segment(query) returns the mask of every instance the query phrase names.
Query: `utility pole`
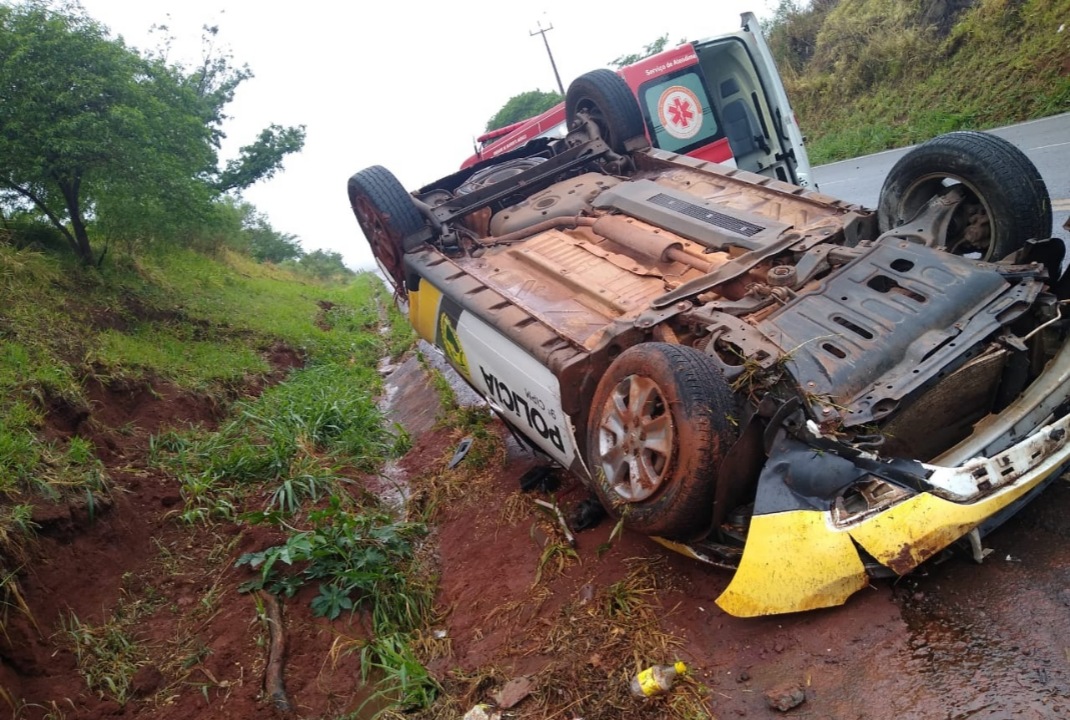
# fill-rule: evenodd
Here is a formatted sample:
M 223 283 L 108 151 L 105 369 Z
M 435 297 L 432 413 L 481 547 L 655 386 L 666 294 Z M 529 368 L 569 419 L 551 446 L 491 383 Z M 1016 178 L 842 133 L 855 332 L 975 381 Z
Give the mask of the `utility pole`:
M 552 54 L 546 35 L 548 31 L 553 29 L 552 24 L 546 29 L 541 27 L 541 21 L 537 21 L 537 25 L 540 29 L 537 31 L 530 31 L 528 36 L 533 36 L 537 34 L 542 35 L 547 52 L 552 66 L 558 87 L 561 95 L 565 96 L 565 91 Z

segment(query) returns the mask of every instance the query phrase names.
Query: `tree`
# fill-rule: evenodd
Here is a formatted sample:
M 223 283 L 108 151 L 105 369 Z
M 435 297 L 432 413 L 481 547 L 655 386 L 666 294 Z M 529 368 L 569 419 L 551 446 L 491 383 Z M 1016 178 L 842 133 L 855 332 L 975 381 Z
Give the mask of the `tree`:
M 281 167 L 281 159 L 288 154 L 300 151 L 303 147 L 305 136 L 303 127 L 283 127 L 273 124 L 262 131 L 254 143 L 241 147 L 239 159 L 228 161 L 216 184 L 217 189 L 223 192 L 247 187 L 262 179 L 270 179 Z
M 633 53 L 619 56 L 608 63 L 618 69 L 635 63 L 645 58 L 663 51 L 668 41 L 668 33 L 654 40 L 652 43 L 645 45 L 643 50 L 639 53 Z M 686 41 L 682 39 L 679 44 L 681 44 Z
M 495 115 L 489 119 L 486 125 L 486 131 L 491 131 L 540 114 L 563 101 L 563 97 L 557 91 L 545 92 L 538 90 L 530 90 L 511 97 Z
M 225 109 L 239 84 L 252 75 L 247 68 L 233 68 L 229 59 L 207 48 L 203 64 L 191 71 L 169 64 L 163 57 L 143 56 L 108 34 L 108 30 L 76 5 L 54 6 L 39 0 L 12 6 L 0 4 L 0 190 L 0 204 L 37 210 L 61 232 L 76 255 L 87 265 L 94 260 L 88 224 L 125 215 L 141 233 L 176 232 L 211 215 L 213 202 L 222 191 L 243 188 L 278 171 L 284 157 L 303 146 L 304 128 L 269 127 L 221 172 L 217 163 Z M 214 38 L 219 29 L 206 27 L 206 37 Z
M 278 264 L 288 260 L 300 259 L 303 253 L 299 240 L 296 235 L 280 232 L 274 229 L 266 217 L 262 214 L 253 210 L 246 219 L 243 229 L 249 240 L 249 248 L 252 255 L 257 261 Z
M 318 249 L 304 255 L 298 262 L 301 268 L 312 275 L 320 279 L 328 279 L 332 277 L 348 277 L 355 275 L 353 271 L 346 267 L 341 254 L 334 251 L 326 251 Z

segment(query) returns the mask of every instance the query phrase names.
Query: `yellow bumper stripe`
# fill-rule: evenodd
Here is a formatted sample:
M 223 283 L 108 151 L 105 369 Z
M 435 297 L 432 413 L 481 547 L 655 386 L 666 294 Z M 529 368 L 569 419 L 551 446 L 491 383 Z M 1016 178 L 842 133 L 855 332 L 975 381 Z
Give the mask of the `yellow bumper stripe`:
M 435 343 L 438 314 L 442 295 L 439 289 L 426 280 L 420 279 L 418 291 L 408 293 L 410 323 L 420 337 L 432 344 Z
M 1020 498 L 1050 475 L 1050 470 L 1018 486 L 1013 486 L 972 504 L 960 505 L 926 493 L 915 496 L 851 528 L 849 533 L 867 552 L 880 562 L 899 574 L 904 574 L 966 534 L 1002 509 Z
M 831 527 L 824 512 L 803 510 L 756 516 L 752 519 L 742 560 L 730 584 L 716 603 L 732 616 L 745 617 L 801 611 L 842 604 L 852 594 L 868 584 L 864 567 L 853 544 L 852 538 L 878 561 L 899 574 L 905 574 L 1026 494 L 1049 475 L 1050 471 L 970 505 L 956 504 L 928 493 L 920 494 L 843 531 Z
M 807 610 L 843 604 L 851 594 L 868 585 L 865 569 L 848 534 L 831 529 L 825 520 L 826 512 L 801 510 L 752 517 L 742 560 L 729 586 L 715 602 L 732 616 L 747 617 Z

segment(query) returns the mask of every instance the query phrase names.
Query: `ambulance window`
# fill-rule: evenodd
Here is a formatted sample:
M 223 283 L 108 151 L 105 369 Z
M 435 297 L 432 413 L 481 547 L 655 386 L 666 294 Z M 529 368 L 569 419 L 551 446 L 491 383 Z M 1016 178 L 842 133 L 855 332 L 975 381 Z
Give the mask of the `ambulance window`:
M 682 153 L 707 144 L 722 135 L 700 76 L 692 70 L 641 87 L 642 110 L 655 145 L 665 150 Z

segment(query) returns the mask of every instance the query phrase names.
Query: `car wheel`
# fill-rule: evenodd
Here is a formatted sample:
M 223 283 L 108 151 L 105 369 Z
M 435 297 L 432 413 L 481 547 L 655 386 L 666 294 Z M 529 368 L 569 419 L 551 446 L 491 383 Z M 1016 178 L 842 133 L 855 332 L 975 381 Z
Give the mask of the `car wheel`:
M 1008 141 L 987 133 L 962 131 L 946 134 L 919 145 L 901 158 L 888 174 L 880 193 L 878 208 L 878 223 L 883 232 L 905 223 L 934 196 L 954 185 L 963 185 L 967 198 L 956 211 L 947 234 L 946 249 L 956 254 L 976 256 L 985 261 L 996 261 L 1019 249 L 1031 238 L 1047 238 L 1051 235 L 1052 213 L 1047 189 L 1036 167 L 1020 150 Z
M 420 230 L 424 222 L 411 197 L 391 172 L 380 166 L 373 166 L 360 171 L 351 177 L 348 184 L 348 192 L 352 208 L 376 259 L 399 293 L 404 295 L 405 282 L 403 262 L 404 252 L 415 248 L 404 245 L 406 237 Z
M 624 80 L 614 72 L 606 69 L 600 69 L 586 73 L 572 82 L 566 94 L 566 116 L 569 128 L 574 128 L 579 113 L 586 113 L 597 125 L 604 141 L 615 152 L 622 153 L 626 151 L 625 142 L 644 133 L 644 123 L 635 97 Z
M 709 357 L 693 348 L 663 343 L 645 343 L 625 350 L 610 366 L 595 390 L 588 426 L 587 455 L 596 493 L 609 511 L 624 518 L 625 526 L 644 533 L 682 540 L 694 539 L 707 532 L 712 512 L 717 471 L 736 434 L 729 419 L 736 403 L 726 380 Z

